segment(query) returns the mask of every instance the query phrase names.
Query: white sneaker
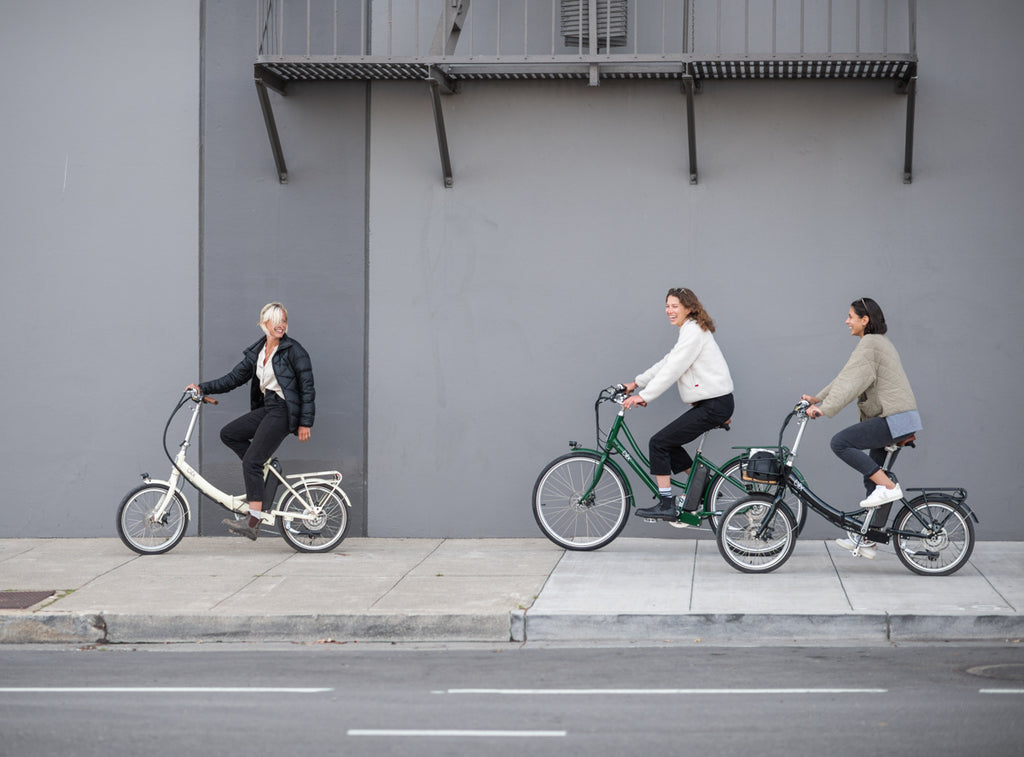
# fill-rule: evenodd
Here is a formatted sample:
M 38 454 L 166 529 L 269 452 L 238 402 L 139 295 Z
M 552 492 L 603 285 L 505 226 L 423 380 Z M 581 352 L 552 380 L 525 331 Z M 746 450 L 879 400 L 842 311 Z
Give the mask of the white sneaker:
M 868 540 L 852 536 L 842 539 L 836 539 L 835 543 L 839 546 L 850 551 L 855 554 L 870 559 L 874 559 L 877 553 L 877 544 Z
M 903 494 L 898 483 L 894 488 L 888 489 L 882 485 L 878 485 L 870 495 L 859 503 L 861 508 L 869 509 L 879 507 L 884 504 L 902 499 Z

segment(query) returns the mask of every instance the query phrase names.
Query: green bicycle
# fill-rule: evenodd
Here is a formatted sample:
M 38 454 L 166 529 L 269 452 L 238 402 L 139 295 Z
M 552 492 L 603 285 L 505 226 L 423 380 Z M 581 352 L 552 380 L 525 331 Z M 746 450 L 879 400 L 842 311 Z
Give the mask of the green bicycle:
M 619 384 L 601 390 L 595 403 L 596 449 L 587 449 L 575 441 L 568 442 L 572 451 L 551 461 L 539 475 L 533 490 L 533 513 L 539 527 L 550 540 L 563 548 L 582 551 L 595 550 L 607 545 L 621 533 L 635 503 L 631 485 L 621 465 L 613 457 L 620 456 L 657 499 L 657 485 L 649 472 L 650 464 L 627 425 L 622 403 L 628 395 L 623 385 Z M 742 452 L 719 467 L 702 455 L 706 432 L 700 439 L 686 481 L 672 480 L 672 484 L 685 493 L 678 499 L 676 520 L 663 520 L 676 528 L 699 527 L 706 519 L 711 530 L 716 532 L 722 512 L 739 499 L 754 493 L 776 493 L 777 484 L 759 482 L 746 475 L 746 464 L 752 447 L 733 447 Z M 602 405 L 610 402 L 620 406 L 610 431 L 602 438 L 600 411 Z M 798 529 L 802 528 L 806 515 L 802 502 L 787 491 L 783 499 L 795 516 Z M 728 430 L 730 421 L 719 427 Z

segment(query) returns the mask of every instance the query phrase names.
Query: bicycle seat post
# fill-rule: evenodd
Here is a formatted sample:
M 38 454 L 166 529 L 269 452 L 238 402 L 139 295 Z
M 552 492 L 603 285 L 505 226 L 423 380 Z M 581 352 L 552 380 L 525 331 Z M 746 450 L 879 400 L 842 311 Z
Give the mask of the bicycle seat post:
M 696 455 L 701 455 L 703 447 L 708 432 L 704 432 L 700 437 L 696 450 Z

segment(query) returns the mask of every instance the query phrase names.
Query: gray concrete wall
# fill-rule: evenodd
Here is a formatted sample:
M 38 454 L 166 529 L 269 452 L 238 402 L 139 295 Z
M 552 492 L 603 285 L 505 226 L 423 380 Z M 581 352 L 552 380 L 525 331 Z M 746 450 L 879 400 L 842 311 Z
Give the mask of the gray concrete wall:
M 371 110 L 369 323 L 368 526 L 372 536 L 537 535 L 528 503 L 536 474 L 573 439 L 593 443 L 592 401 L 603 386 L 631 378 L 666 352 L 675 338 L 662 313 L 669 286 L 692 286 L 713 315 L 738 388 L 734 431 L 714 437 L 706 451 L 724 458 L 730 445 L 773 442 L 783 417 L 802 392 L 816 391 L 837 373 L 855 344 L 842 323 L 851 300 L 868 295 L 881 302 L 917 395 L 927 429 L 897 468 L 906 485 L 964 485 L 981 520 L 979 538 L 1024 538 L 1015 499 L 1016 431 L 1022 416 L 1011 391 L 1024 367 L 1017 327 L 1022 315 L 1024 155 L 1020 148 L 1023 101 L 1008 95 L 1024 73 L 1019 41 L 1024 9 L 1007 1 L 918 3 L 919 82 L 914 183 L 902 184 L 905 101 L 886 84 L 867 82 L 709 82 L 695 105 L 700 185 L 687 184 L 684 104 L 677 84 L 469 83 L 443 103 L 456 176 L 454 189 L 443 189 L 427 93 L 416 83 L 374 85 Z M 828 453 L 827 439 L 857 417 L 852 407 L 835 419 L 812 424 L 799 463 L 817 491 L 838 501 L 860 499 L 859 478 Z M 676 396 L 669 393 L 631 417 L 641 439 L 684 409 Z M 626 535 L 679 533 L 635 522 Z M 807 533 L 830 536 L 835 530 L 817 520 Z
M 205 85 L 202 250 L 202 348 L 200 371 L 203 380 L 225 375 L 241 358 L 241 351 L 262 336 L 257 324 L 260 307 L 268 301 L 281 301 L 289 308 L 289 333 L 309 351 L 314 366 L 317 414 L 310 441 L 302 445 L 292 436 L 284 442 L 278 453 L 286 473 L 340 469 L 344 476 L 343 487 L 353 502 L 351 535 L 364 532 L 364 389 L 366 190 L 366 84 L 293 85 L 285 97 L 270 93 L 291 179 L 285 186 L 278 182 L 251 72 L 255 48 L 256 4 L 231 0 L 206 3 Z M 201 456 L 204 473 L 225 491 L 243 491 L 239 460 L 218 440 L 221 425 L 249 409 L 249 392 L 246 386 L 223 397 L 221 405 L 207 412 L 203 427 Z M 206 501 L 202 510 L 201 533 L 224 534 L 222 509 Z
M 981 521 L 979 539 L 1023 539 L 1024 527 L 1015 506 L 1016 429 L 1022 417 L 1011 394 L 1024 359 L 1015 327 L 1022 315 L 1021 201 L 1024 191 L 1020 98 L 1009 96 L 1024 70 L 1017 38 L 1024 12 L 1012 1 L 918 3 L 919 85 L 914 184 L 901 184 L 905 100 L 882 83 L 710 83 L 696 101 L 700 185 L 687 182 L 685 110 L 677 84 L 479 83 L 444 101 L 455 171 L 455 188 L 443 189 L 427 90 L 414 83 L 302 85 L 274 101 L 292 181 L 278 185 L 252 82 L 254 2 L 218 2 L 9 3 L 0 8 L 0 61 L 10 82 L 0 120 L 9 178 L 0 188 L 4 275 L 0 277 L 15 357 L 33 370 L 0 431 L 0 536 L 110 536 L 117 503 L 140 471 L 165 474 L 159 434 L 183 384 L 225 373 L 257 334 L 258 306 L 278 297 L 290 307 L 292 332 L 312 352 L 319 391 L 314 441 L 282 447 L 287 466 L 341 466 L 356 504 L 353 532 L 381 536 L 536 536 L 528 503 L 535 476 L 570 440 L 593 441 L 592 400 L 602 386 L 630 378 L 665 353 L 674 338 L 661 309 L 668 286 L 693 286 L 713 314 L 738 386 L 735 430 L 712 439 L 707 451 L 722 458 L 733 444 L 773 442 L 780 420 L 801 392 L 816 390 L 836 373 L 854 345 L 841 323 L 849 301 L 866 294 L 881 301 L 916 391 L 927 429 L 899 466 L 904 482 L 967 486 Z M 858 496 L 857 479 L 827 452 L 827 438 L 855 417 L 852 409 L 810 428 L 800 466 L 823 493 L 838 499 Z M 198 452 L 212 479 L 228 489 L 240 484 L 236 464 L 215 437 L 221 423 L 246 408 L 242 389 L 206 419 Z M 632 420 L 642 439 L 683 408 L 668 393 Z M 202 510 L 202 533 L 219 533 L 220 512 Z M 660 535 L 667 530 L 637 523 L 626 534 Z
M 38 3 L 21 0 L 0 4 L 0 67 L 7 81 L 0 116 L 4 174 L 0 189 L 0 294 L 5 307 L 7 413 L 0 427 L 0 536 L 111 536 L 117 504 L 141 472 L 166 475 L 158 434 L 198 356 L 198 222 L 199 2 L 115 1 L 100 5 L 62 0 Z

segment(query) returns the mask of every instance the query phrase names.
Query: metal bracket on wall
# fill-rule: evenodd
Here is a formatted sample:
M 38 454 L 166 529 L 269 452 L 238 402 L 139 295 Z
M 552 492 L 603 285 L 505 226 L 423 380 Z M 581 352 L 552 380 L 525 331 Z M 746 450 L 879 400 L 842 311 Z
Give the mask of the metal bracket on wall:
M 917 77 L 916 72 L 910 77 L 905 86 L 901 85 L 898 90 L 904 93 L 907 97 L 906 133 L 904 175 L 903 181 L 907 184 L 912 183 L 912 166 L 915 111 Z
M 444 182 L 444 187 L 449 188 L 453 186 L 453 174 L 441 101 L 442 84 L 438 77 L 432 74 L 427 80 L 429 85 L 433 109 L 433 113 Z M 448 94 L 457 91 L 454 87 L 446 85 L 445 90 Z
M 280 184 L 287 184 L 288 180 L 287 169 L 269 95 L 267 88 L 272 89 L 284 97 L 286 94 L 287 82 L 268 71 L 255 67 L 254 80 L 272 151 Z
M 689 64 L 682 78 L 682 87 L 686 99 L 689 167 L 690 184 L 694 185 L 698 183 L 697 161 L 696 154 L 694 99 L 695 81 Z

